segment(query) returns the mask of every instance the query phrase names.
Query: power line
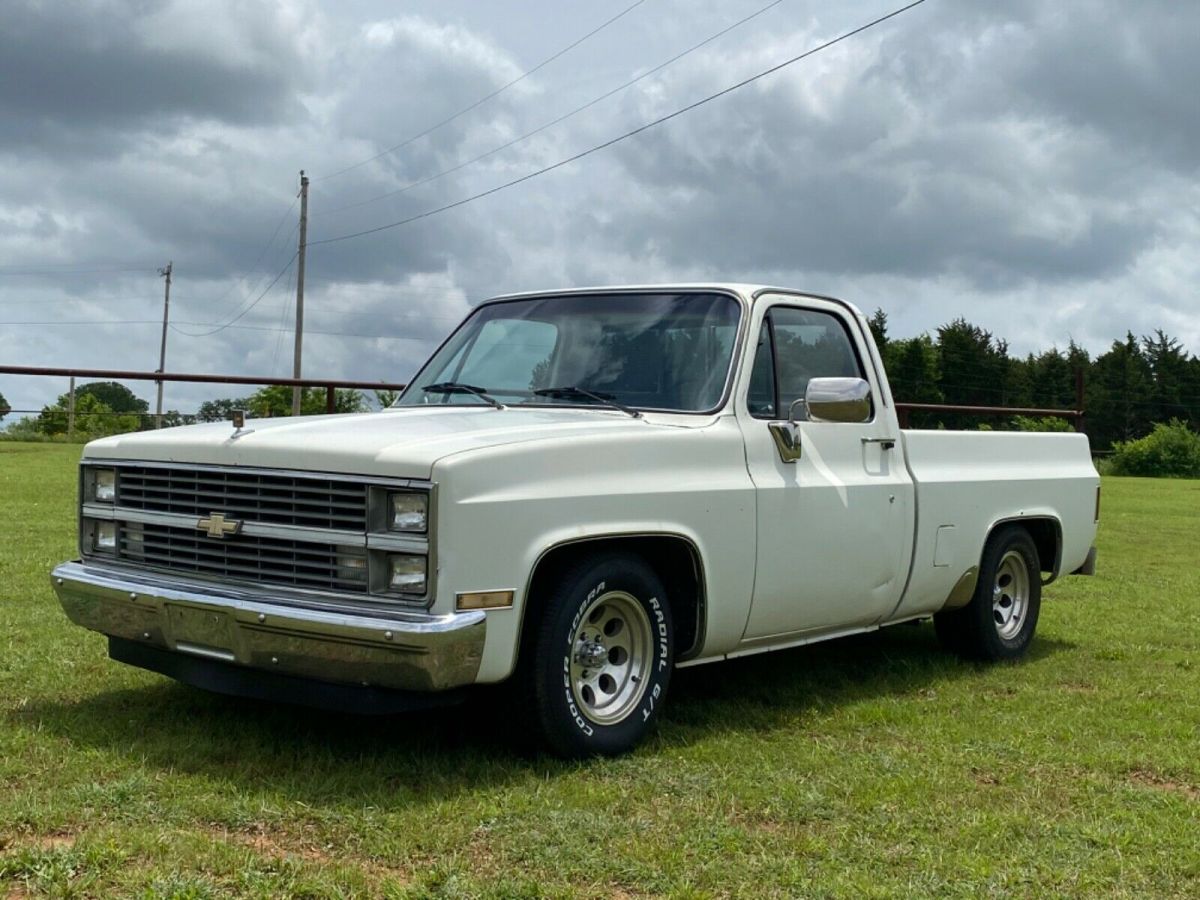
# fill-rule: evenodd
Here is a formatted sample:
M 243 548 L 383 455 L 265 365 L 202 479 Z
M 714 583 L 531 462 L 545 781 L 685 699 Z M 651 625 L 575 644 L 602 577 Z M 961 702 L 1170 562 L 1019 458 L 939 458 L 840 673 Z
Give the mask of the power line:
M 492 188 L 442 206 L 396 221 L 368 229 L 309 242 L 309 247 L 339 242 L 380 232 L 401 226 L 457 208 L 533 179 L 582 159 L 687 113 L 863 32 L 922 4 L 926 0 L 915 0 L 906 5 L 732 85 L 611 139 L 547 166 Z
M 56 276 L 84 274 L 130 272 L 157 272 L 157 267 L 133 266 L 98 266 L 90 268 L 13 268 L 0 266 L 0 276 L 52 275 Z
M 297 195 L 279 219 L 268 240 L 260 250 L 254 261 L 245 271 L 254 272 L 268 251 L 273 246 L 283 224 L 287 219 L 299 200 L 299 195 Z M 216 299 L 209 302 L 210 306 L 222 303 L 233 291 L 237 284 L 236 280 Z M 255 290 L 265 277 L 265 273 L 259 276 L 254 288 L 247 292 L 247 296 Z M 245 295 L 241 300 L 245 301 Z
M 176 326 L 171 326 L 175 330 L 190 337 L 203 337 L 215 334 L 230 327 L 242 318 L 259 303 L 289 269 L 298 256 L 298 251 L 291 256 L 286 264 L 256 298 L 232 318 L 223 324 L 217 326 L 208 331 L 199 333 L 192 333 L 184 331 Z
M 377 160 L 409 145 L 472 111 L 538 71 L 588 40 L 644 3 L 647 0 L 637 0 L 601 24 L 573 42 L 510 81 L 439 122 L 370 157 L 326 175 L 313 178 L 312 181 L 325 181 L 352 171 Z
M 404 193 L 416 187 L 422 186 L 475 164 L 495 154 L 517 145 L 567 120 L 668 67 L 674 63 L 772 9 L 785 0 L 774 0 L 768 4 L 652 68 L 606 92 L 586 103 L 522 135 L 463 162 L 385 193 L 328 210 L 329 215 L 366 205 Z

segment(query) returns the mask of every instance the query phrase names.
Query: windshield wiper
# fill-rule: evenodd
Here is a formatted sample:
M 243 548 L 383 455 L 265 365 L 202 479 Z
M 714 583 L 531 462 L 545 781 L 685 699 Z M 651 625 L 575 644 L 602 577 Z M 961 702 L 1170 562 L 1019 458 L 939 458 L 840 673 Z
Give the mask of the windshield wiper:
M 593 400 L 621 411 L 635 418 L 642 418 L 642 413 L 615 401 L 611 395 L 595 392 L 576 386 L 561 386 L 534 390 L 532 395 L 563 399 L 576 399 L 585 398 Z
M 461 394 L 468 394 L 477 396 L 496 409 L 505 409 L 504 405 L 488 394 L 484 388 L 458 382 L 441 382 L 423 386 L 422 391 L 430 393 Z

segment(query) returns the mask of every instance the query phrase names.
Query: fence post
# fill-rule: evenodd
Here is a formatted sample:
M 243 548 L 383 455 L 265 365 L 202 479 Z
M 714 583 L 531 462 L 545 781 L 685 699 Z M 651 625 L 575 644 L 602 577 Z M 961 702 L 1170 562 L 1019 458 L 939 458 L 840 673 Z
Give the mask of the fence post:
M 331 414 L 335 412 L 336 406 L 336 389 L 332 386 L 328 386 L 326 389 L 326 413 Z
M 75 376 L 71 375 L 69 383 L 68 408 L 68 440 L 73 438 L 75 422 Z

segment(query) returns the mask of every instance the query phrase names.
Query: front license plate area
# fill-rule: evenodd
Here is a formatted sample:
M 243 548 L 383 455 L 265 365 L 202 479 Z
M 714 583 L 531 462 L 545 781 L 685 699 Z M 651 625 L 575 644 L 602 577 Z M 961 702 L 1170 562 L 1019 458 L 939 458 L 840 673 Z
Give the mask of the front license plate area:
M 166 607 L 167 635 L 169 642 L 176 650 L 206 657 L 231 661 L 236 660 L 236 634 L 234 622 L 228 614 L 168 603 Z

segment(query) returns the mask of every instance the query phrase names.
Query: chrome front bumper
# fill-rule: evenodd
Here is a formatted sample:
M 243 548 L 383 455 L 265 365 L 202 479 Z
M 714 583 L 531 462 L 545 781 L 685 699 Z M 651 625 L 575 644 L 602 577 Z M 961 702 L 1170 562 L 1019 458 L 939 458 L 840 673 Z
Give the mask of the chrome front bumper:
M 214 586 L 76 561 L 57 566 L 50 577 L 59 599 L 70 621 L 103 634 L 195 657 L 328 682 L 434 692 L 473 683 L 481 661 L 486 629 L 486 615 L 481 611 L 436 615 L 408 609 L 382 609 L 361 615 L 304 608 L 273 602 L 269 590 L 245 590 Z

